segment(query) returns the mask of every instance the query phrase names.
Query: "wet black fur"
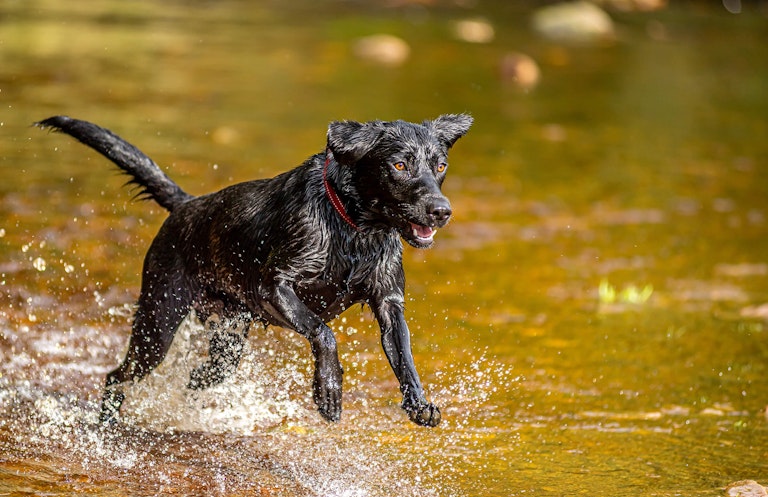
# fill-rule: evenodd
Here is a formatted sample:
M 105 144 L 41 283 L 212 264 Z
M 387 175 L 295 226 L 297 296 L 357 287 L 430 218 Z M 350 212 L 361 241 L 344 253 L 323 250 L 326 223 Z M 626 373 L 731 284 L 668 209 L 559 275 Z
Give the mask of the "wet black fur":
M 379 323 L 383 348 L 401 387 L 404 408 L 415 423 L 435 427 L 441 419 L 440 409 L 426 400 L 412 357 L 408 328 L 404 316 L 404 279 L 401 237 L 418 248 L 431 246 L 430 228 L 444 227 L 451 213 L 449 200 L 439 191 L 445 175 L 447 150 L 468 131 L 473 119 L 464 114 L 443 116 L 418 124 L 403 122 L 332 122 L 328 130 L 326 151 L 313 156 L 298 167 L 273 178 L 235 184 L 215 193 L 194 197 L 182 191 L 150 158 L 115 134 L 91 123 L 60 116 L 40 121 L 39 126 L 65 132 L 109 158 L 133 178 L 145 196 L 152 198 L 171 213 L 154 239 L 144 261 L 142 285 L 127 354 L 121 365 L 107 375 L 100 419 L 111 422 L 124 399 L 120 384 L 142 379 L 164 359 L 179 324 L 192 309 L 212 332 L 208 361 L 191 372 L 189 388 L 202 388 L 222 382 L 238 365 L 249 326 L 253 321 L 294 329 L 309 340 L 315 363 L 313 396 L 321 414 L 330 421 L 341 419 L 342 369 L 339 362 L 335 337 L 326 323 L 357 302 L 369 305 Z M 323 170 L 327 160 L 328 183 L 338 194 L 355 226 L 346 222 L 330 203 L 323 181 Z

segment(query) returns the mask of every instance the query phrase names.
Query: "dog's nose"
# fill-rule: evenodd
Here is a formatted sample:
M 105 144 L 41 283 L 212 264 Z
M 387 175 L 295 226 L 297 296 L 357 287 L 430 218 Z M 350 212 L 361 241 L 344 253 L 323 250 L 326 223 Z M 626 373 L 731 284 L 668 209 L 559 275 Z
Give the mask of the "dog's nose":
M 442 199 L 432 202 L 428 207 L 428 214 L 431 219 L 435 221 L 435 223 L 442 225 L 449 219 L 452 213 L 450 205 L 446 199 Z

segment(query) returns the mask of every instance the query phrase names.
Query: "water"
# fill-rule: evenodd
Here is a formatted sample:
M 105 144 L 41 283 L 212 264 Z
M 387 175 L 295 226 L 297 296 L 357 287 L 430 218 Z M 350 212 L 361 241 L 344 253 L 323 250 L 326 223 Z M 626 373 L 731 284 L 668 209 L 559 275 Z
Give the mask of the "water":
M 400 7 L 324 2 L 265 5 L 233 1 L 211 4 L 85 1 L 73 6 L 44 1 L 0 6 L 0 416 L 0 494 L 367 496 L 721 495 L 725 484 L 747 478 L 768 482 L 767 372 L 768 344 L 768 141 L 768 73 L 766 17 L 756 6 L 734 16 L 718 5 L 689 4 L 651 13 L 611 13 L 620 26 L 616 42 L 572 46 L 544 41 L 529 30 L 530 6 L 512 2 Z M 333 119 L 424 119 L 457 111 L 471 111 L 477 124 L 454 148 L 446 189 L 456 214 L 431 251 L 405 250 L 409 315 L 416 361 L 430 398 L 443 408 L 443 423 L 435 430 L 414 426 L 400 409 L 397 388 L 369 313 L 355 308 L 335 322 L 345 374 L 343 419 L 330 426 L 315 413 L 310 394 L 311 365 L 307 344 L 289 330 L 254 330 L 236 377 L 207 392 L 183 389 L 189 370 L 203 360 L 203 332 L 192 318 L 184 324 L 167 362 L 148 380 L 130 389 L 119 429 L 104 432 L 96 422 L 103 377 L 123 358 L 143 254 L 165 215 L 153 204 L 132 201 L 123 179 L 103 159 L 70 140 L 29 127 L 31 122 L 60 113 L 100 122 L 140 146 L 190 193 L 206 193 L 236 181 L 274 175 L 322 149 L 327 123 Z M 396 34 L 410 45 L 409 59 L 391 68 L 356 58 L 355 40 L 374 33 Z M 500 72 L 501 61 L 512 52 L 525 52 L 539 63 L 542 81 L 531 91 L 521 91 Z M 476 45 L 454 38 L 454 20 L 480 18 L 494 26 L 495 38 Z

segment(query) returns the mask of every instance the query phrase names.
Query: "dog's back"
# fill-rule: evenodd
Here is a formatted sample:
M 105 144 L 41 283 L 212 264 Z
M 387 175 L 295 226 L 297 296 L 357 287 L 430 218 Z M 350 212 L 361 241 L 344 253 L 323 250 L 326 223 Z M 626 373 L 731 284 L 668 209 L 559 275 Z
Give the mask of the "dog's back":
M 330 280 L 339 279 L 337 273 L 344 270 L 351 273 L 346 260 L 360 259 L 363 248 L 353 246 L 351 237 L 342 237 L 338 219 L 324 200 L 323 192 L 308 186 L 319 182 L 322 175 L 320 159 L 313 157 L 301 166 L 273 178 L 245 182 L 229 186 L 219 191 L 194 198 L 178 206 L 164 223 L 155 239 L 148 255 L 156 253 L 163 264 L 168 264 L 167 254 L 174 253 L 175 266 L 197 290 L 250 303 L 250 310 L 255 318 L 269 324 L 288 325 L 280 317 L 262 308 L 256 290 L 264 276 L 262 267 L 280 262 L 289 265 L 293 271 L 287 271 L 282 277 L 299 282 L 305 287 L 314 287 L 316 293 L 324 293 L 313 282 L 324 274 Z M 329 315 L 338 308 L 325 299 L 325 308 L 313 310 Z M 377 237 L 381 248 L 398 246 L 397 238 L 390 235 L 391 241 L 385 244 Z M 163 270 L 151 264 L 144 271 L 154 272 Z M 377 250 L 381 259 L 390 259 Z M 334 288 L 333 295 L 342 293 Z

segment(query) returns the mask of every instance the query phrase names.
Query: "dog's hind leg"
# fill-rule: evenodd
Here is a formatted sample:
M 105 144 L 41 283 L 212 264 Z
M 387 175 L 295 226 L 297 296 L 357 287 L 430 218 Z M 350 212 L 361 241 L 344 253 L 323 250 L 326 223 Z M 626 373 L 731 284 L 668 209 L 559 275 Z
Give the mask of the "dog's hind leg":
M 112 422 L 125 398 L 120 384 L 130 381 L 136 382 L 148 375 L 165 357 L 171 345 L 175 332 L 190 309 L 190 295 L 186 287 L 178 282 L 159 281 L 146 274 L 134 321 L 127 354 L 120 366 L 108 374 L 102 400 L 100 418 L 100 422 Z
M 252 318 L 250 313 L 234 307 L 225 306 L 219 313 L 213 314 L 206 318 L 203 316 L 198 316 L 205 319 L 205 327 L 210 334 L 209 355 L 208 360 L 193 370 L 190 374 L 189 389 L 203 389 L 219 384 L 236 371 L 241 359 Z

